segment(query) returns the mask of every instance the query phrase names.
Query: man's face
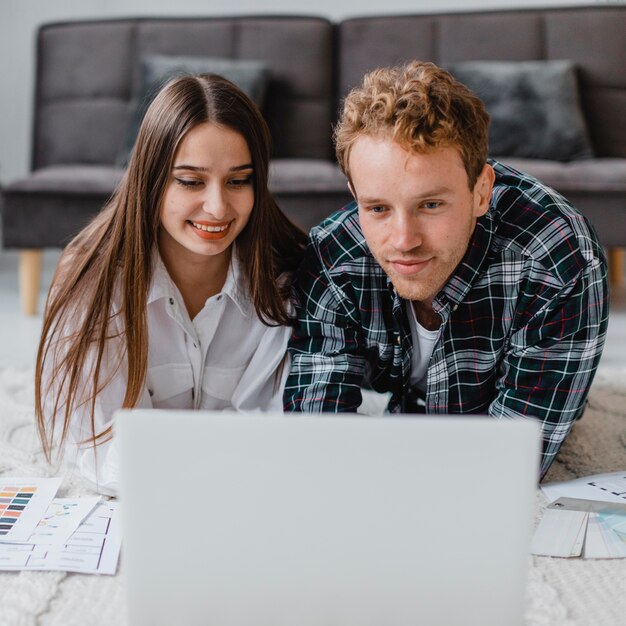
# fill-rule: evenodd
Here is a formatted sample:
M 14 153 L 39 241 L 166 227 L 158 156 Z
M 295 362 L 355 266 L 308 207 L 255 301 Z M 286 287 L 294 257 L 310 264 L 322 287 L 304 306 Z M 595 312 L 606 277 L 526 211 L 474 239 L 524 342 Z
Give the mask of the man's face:
M 367 243 L 373 255 L 389 277 L 401 298 L 428 304 L 443 287 L 466 252 L 477 218 L 488 210 L 494 175 L 491 167 L 486 165 L 473 190 L 470 190 L 466 171 L 458 151 L 453 147 L 436 148 L 426 153 L 409 152 L 388 137 L 363 135 L 353 144 L 349 157 L 349 168 L 353 194 L 358 202 L 360 223 Z

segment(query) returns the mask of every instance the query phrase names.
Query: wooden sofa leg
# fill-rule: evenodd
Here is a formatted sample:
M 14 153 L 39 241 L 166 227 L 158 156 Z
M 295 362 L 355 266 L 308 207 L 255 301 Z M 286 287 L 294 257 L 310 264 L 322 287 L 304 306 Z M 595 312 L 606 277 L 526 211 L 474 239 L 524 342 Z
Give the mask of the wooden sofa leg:
M 608 258 L 609 280 L 611 286 L 614 287 L 621 285 L 623 277 L 624 267 L 624 248 L 610 248 L 608 251 Z
M 26 315 L 35 315 L 37 312 L 37 308 L 41 274 L 42 260 L 42 250 L 36 249 L 31 249 L 27 250 L 22 250 L 19 255 L 19 287 L 20 291 L 22 312 Z

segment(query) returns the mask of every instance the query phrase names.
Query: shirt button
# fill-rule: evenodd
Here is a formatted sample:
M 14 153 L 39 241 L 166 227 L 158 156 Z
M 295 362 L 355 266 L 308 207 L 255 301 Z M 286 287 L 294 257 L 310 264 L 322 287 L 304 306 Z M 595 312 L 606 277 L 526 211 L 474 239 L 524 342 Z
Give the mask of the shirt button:
M 196 348 L 197 348 L 197 344 L 195 343 L 193 343 L 193 347 Z
M 173 306 L 174 304 L 174 299 L 170 297 L 169 300 L 169 304 Z
M 398 334 L 396 342 L 399 346 L 401 343 L 401 339 L 399 335 Z
M 217 301 L 221 301 L 222 297 L 222 295 L 218 295 L 217 297 Z

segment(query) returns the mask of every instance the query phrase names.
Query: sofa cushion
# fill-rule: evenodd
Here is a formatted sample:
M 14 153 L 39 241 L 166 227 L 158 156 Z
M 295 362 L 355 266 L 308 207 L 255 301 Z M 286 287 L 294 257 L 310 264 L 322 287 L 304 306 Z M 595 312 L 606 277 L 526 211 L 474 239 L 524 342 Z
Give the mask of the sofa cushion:
M 532 61 L 518 62 L 496 61 L 472 61 L 453 64 L 448 68 L 458 80 L 466 85 L 483 100 L 491 118 L 489 133 L 489 155 L 502 155 L 563 161 L 591 158 L 593 154 L 579 99 L 577 78 L 574 65 L 568 61 Z
M 121 180 L 124 170 L 113 166 L 91 165 L 58 165 L 38 169 L 25 178 L 19 179 L 7 186 L 6 193 L 14 194 L 18 193 L 39 194 L 92 194 L 108 197 L 115 189 Z
M 269 179 L 269 186 L 279 206 L 293 222 L 307 232 L 327 217 L 349 203 L 352 199 L 345 177 L 335 162 L 323 159 L 306 159 L 275 159 L 270 162 Z
M 494 157 L 499 161 L 535 177 L 564 195 L 574 192 L 585 192 L 603 194 L 608 193 L 626 195 L 626 158 L 596 158 L 565 163 L 547 160 L 504 157 Z
M 269 187 L 273 194 L 296 193 L 307 194 L 312 193 L 341 193 L 350 194 L 345 177 L 336 163 L 329 160 L 315 159 L 275 159 L 270 162 L 269 175 Z
M 142 120 L 149 105 L 161 87 L 170 79 L 178 75 L 206 73 L 220 74 L 235 84 L 262 108 L 269 76 L 269 68 L 265 62 L 254 60 L 188 56 L 148 55 L 140 59 L 140 81 L 138 94 L 131 101 L 130 119 L 124 141 L 116 157 L 116 164 L 123 167 L 127 164 Z
M 29 248 L 64 247 L 100 210 L 117 186 L 123 175 L 123 170 L 112 166 L 90 165 L 66 165 L 41 168 L 24 178 L 14 181 L 3 190 L 5 202 L 2 233 L 3 246 L 7 248 Z

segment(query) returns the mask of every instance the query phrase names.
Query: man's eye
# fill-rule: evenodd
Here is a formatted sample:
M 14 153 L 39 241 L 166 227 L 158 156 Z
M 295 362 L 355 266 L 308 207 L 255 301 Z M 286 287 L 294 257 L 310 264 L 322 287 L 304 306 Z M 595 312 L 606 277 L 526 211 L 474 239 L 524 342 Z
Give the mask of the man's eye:
M 379 214 L 382 213 L 386 210 L 384 206 L 376 205 L 378 206 L 373 206 L 368 208 L 368 211 L 375 214 Z
M 423 204 L 423 206 L 427 209 L 435 209 L 440 207 L 441 206 L 441 202 L 437 201 L 428 201 Z

